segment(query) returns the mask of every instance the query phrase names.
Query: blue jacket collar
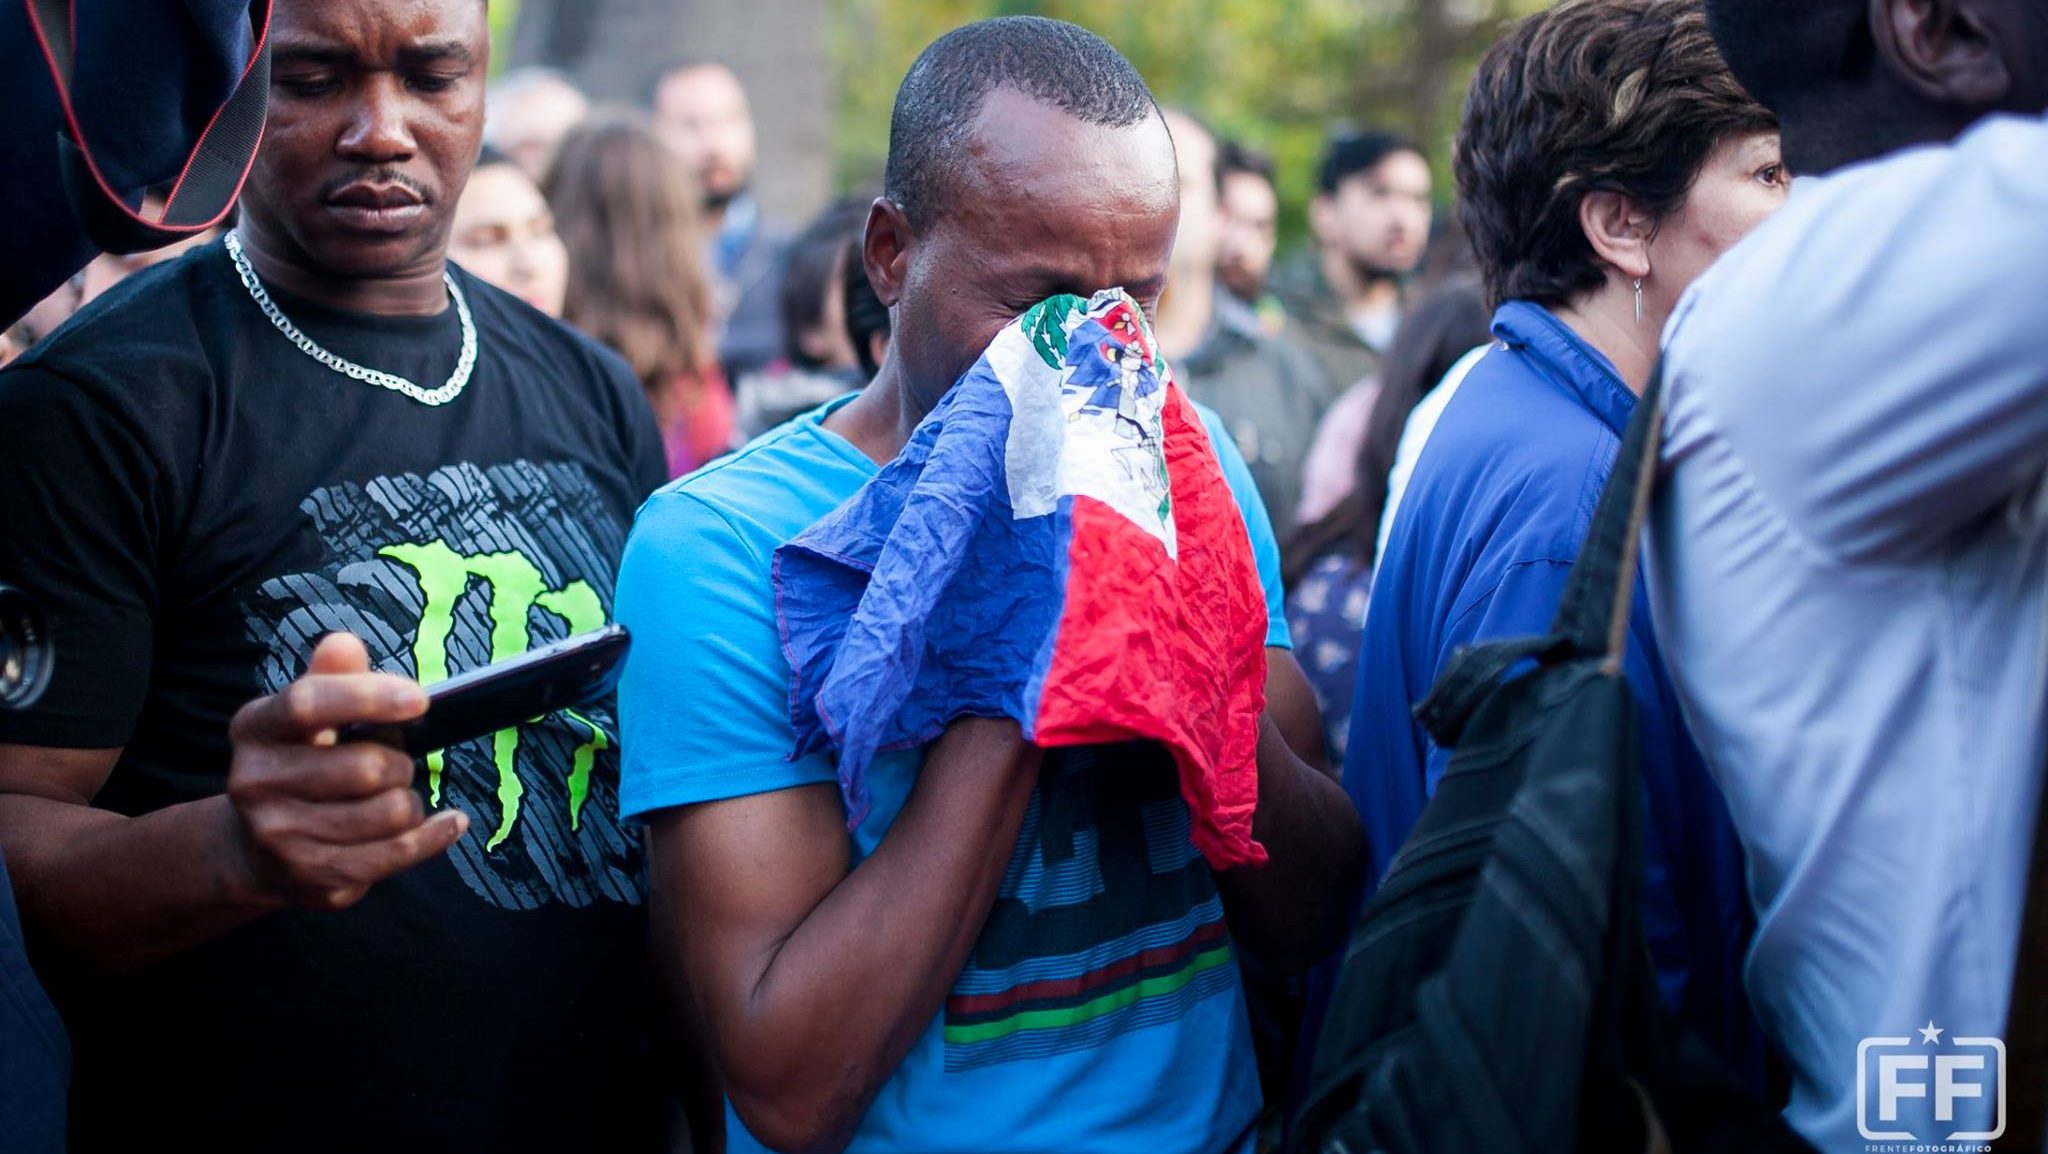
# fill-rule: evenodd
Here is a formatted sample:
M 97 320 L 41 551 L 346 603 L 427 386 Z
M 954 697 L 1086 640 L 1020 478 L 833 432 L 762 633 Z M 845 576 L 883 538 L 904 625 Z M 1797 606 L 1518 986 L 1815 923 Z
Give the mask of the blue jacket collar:
M 1638 398 L 1623 381 L 1610 361 L 1544 307 L 1520 299 L 1505 302 L 1495 314 L 1491 332 L 1509 348 L 1526 354 L 1531 363 L 1620 436 L 1625 432 Z

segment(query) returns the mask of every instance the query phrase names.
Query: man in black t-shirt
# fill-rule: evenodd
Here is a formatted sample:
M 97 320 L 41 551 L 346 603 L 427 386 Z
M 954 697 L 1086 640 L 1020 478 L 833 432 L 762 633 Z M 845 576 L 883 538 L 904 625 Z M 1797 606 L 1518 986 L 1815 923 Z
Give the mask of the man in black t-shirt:
M 0 377 L 0 581 L 23 587 L 49 607 L 58 651 L 51 688 L 33 711 L 0 715 L 0 836 L 38 963 L 71 1026 L 76 1054 L 71 1129 L 75 1148 L 372 1149 L 644 1149 L 661 1118 L 643 1005 L 644 873 L 637 835 L 618 819 L 616 725 L 611 706 L 556 714 L 424 760 L 333 738 L 339 726 L 417 716 L 428 683 L 607 622 L 617 559 L 634 509 L 664 477 L 660 439 L 636 381 L 619 359 L 443 261 L 452 211 L 479 147 L 488 41 L 480 0 L 279 0 L 273 24 L 274 85 L 265 144 L 247 185 L 239 234 L 128 280 Z

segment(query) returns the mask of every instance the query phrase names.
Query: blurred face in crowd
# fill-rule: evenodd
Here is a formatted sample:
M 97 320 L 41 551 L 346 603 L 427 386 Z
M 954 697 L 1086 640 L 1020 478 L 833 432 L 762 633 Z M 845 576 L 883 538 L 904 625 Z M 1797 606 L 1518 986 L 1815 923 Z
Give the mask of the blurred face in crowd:
M 1425 159 L 1412 151 L 1398 151 L 1387 156 L 1378 165 L 1346 177 L 1332 194 L 1318 197 L 1311 208 L 1311 222 L 1321 243 L 1343 254 L 1364 280 L 1405 275 L 1417 268 L 1426 248 L 1432 217 L 1432 177 Z
M 521 168 L 510 164 L 493 164 L 475 170 L 458 202 L 448 255 L 477 277 L 518 297 L 550 317 L 561 317 L 568 278 L 568 257 L 551 212 L 537 185 Z
M 826 283 L 816 324 L 808 326 L 796 334 L 796 342 L 812 360 L 829 370 L 842 371 L 858 367 L 859 359 L 847 330 L 845 300 L 842 288 L 846 255 L 843 251 L 834 262 L 832 272 Z
M 1233 293 L 1249 301 L 1264 292 L 1277 244 L 1278 199 L 1271 183 L 1255 172 L 1233 171 L 1223 177 L 1220 195 L 1222 230 L 1218 256 L 1220 278 Z
M 1785 203 L 1790 181 L 1781 159 L 1778 133 L 1760 132 L 1723 139 L 1704 162 L 1680 210 L 1659 223 L 1649 246 L 1650 276 L 1644 279 L 1646 322 L 1668 318 L 1682 293 L 1721 255 Z
M 751 178 L 756 152 L 755 128 L 745 93 L 736 75 L 721 65 L 704 65 L 673 71 L 661 81 L 655 94 L 654 114 L 657 130 L 698 176 L 707 208 L 719 210 L 745 190 Z
M 1150 313 L 1158 305 L 1176 232 L 1180 194 L 1172 139 L 1157 115 L 1123 129 L 1092 125 L 1015 90 L 1000 87 L 985 98 L 962 164 L 920 232 L 880 204 L 870 218 L 865 254 L 870 280 L 894 317 L 892 350 L 914 400 L 928 410 L 976 360 L 1003 327 L 1038 302 L 1061 293 L 1086 297 L 1106 288 L 1122 286 Z
M 573 87 L 550 77 L 541 77 L 506 98 L 501 109 L 493 109 L 494 122 L 490 126 L 494 145 L 514 160 L 535 182 L 544 178 L 564 137 L 588 114 L 588 101 Z
M 1214 276 L 1222 227 L 1216 178 L 1217 150 L 1215 139 L 1198 122 L 1171 108 L 1163 114 L 1176 150 L 1180 204 L 1180 214 L 1171 261 L 1171 279 L 1178 284 Z
M 273 80 L 264 140 L 244 190 L 242 229 L 254 251 L 283 264 L 334 279 L 388 279 L 431 272 L 443 258 L 458 199 L 480 148 L 489 47 L 485 4 L 466 0 L 279 0 L 272 22 Z

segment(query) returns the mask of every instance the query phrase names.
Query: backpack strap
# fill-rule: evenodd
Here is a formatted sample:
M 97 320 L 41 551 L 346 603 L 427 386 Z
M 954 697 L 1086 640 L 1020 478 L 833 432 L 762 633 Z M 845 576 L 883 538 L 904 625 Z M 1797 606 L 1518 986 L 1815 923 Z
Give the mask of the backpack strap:
M 1620 672 L 1633 596 L 1642 529 L 1654 487 L 1662 424 L 1663 370 L 1660 361 L 1633 414 L 1586 539 L 1573 566 L 1550 635 L 1471 646 L 1456 652 L 1427 697 L 1412 710 L 1417 720 L 1443 748 L 1454 748 L 1473 713 L 1511 669 L 1528 659 L 1546 664 L 1604 653 L 1603 670 L 1613 676 Z
M 1524 638 L 1462 647 L 1455 652 L 1425 699 L 1413 707 L 1412 714 L 1440 747 L 1456 748 L 1470 719 L 1507 673 L 1525 661 L 1534 660 L 1543 665 L 1571 655 L 1571 639 L 1554 634 L 1542 637 Z
M 76 0 L 25 0 L 30 26 L 51 73 L 62 109 L 65 127 L 59 136 L 60 169 L 73 213 L 88 238 L 103 251 L 120 254 L 161 247 L 205 232 L 223 222 L 239 195 L 262 137 L 270 78 L 269 28 L 272 0 L 253 0 L 250 6 L 254 40 L 251 57 L 237 86 L 198 139 L 170 190 L 161 218 L 152 220 L 133 209 L 107 179 L 86 136 L 72 96 L 76 66 Z
M 1600 498 L 1589 533 L 1572 568 L 1552 632 L 1569 639 L 1580 655 L 1604 654 L 1603 668 L 1610 676 L 1620 673 L 1639 560 L 1641 534 L 1655 486 L 1662 431 L 1664 367 L 1659 361 L 1627 427 L 1612 472 Z

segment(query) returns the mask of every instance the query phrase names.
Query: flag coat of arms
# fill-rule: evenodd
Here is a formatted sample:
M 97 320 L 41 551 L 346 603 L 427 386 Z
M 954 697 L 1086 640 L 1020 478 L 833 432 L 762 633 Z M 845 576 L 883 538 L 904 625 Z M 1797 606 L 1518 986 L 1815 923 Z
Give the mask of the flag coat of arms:
M 1264 702 L 1266 609 L 1244 522 L 1198 415 L 1159 357 L 1141 310 L 1125 293 L 1113 289 L 1086 301 L 1067 295 L 1045 301 L 1002 330 L 985 354 L 918 426 L 902 453 L 850 500 L 778 550 L 772 564 L 778 622 L 789 667 L 796 756 L 833 750 L 851 826 L 867 816 L 865 773 L 877 752 L 923 745 L 960 716 L 1013 717 L 1027 740 L 1046 748 L 1150 739 L 1164 745 L 1174 758 L 1197 849 L 1218 869 L 1265 861 L 1250 831 L 1257 798 L 1256 745 Z

